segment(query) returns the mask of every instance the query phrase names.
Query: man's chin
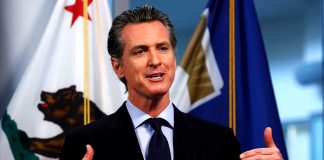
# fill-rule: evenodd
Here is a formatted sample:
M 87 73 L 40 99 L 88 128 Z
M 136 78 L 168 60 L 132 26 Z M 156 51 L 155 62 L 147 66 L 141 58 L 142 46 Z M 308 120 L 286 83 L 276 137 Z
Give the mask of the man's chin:
M 169 90 L 158 90 L 156 91 L 157 90 L 151 92 L 151 94 L 152 98 L 156 98 L 161 97 L 161 98 L 165 96 L 168 96 L 169 94 Z

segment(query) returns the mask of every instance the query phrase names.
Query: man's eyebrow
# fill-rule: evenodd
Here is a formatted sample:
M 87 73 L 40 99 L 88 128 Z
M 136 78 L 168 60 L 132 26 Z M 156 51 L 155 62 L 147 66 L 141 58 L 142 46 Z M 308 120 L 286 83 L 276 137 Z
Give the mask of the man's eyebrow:
M 157 43 L 157 46 L 168 45 L 166 46 L 170 46 L 172 45 L 168 42 L 167 41 L 163 42 Z
M 136 45 L 132 47 L 131 50 L 135 50 L 141 48 L 141 49 L 145 48 L 149 48 L 148 47 L 147 45 Z
M 149 48 L 149 45 L 143 44 L 138 44 L 140 45 L 136 45 L 131 48 L 131 51 L 133 51 L 137 49 L 142 49 Z M 171 46 L 170 42 L 166 41 L 161 41 L 163 42 L 160 42 L 154 45 L 159 47 L 165 45 L 169 47 L 170 46 Z
M 148 48 L 148 46 L 146 45 L 144 45 L 140 44 L 142 45 L 137 45 L 133 46 L 130 50 L 130 52 L 134 53 L 140 50 L 147 50 Z

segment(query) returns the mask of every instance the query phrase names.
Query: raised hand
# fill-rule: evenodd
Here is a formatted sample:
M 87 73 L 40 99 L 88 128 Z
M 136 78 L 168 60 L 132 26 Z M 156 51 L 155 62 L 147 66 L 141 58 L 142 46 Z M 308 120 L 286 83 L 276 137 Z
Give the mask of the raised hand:
M 274 142 L 272 135 L 272 131 L 270 127 L 268 127 L 265 129 L 264 136 L 264 140 L 267 147 L 265 148 L 258 148 L 250 150 L 245 152 L 240 155 L 241 160 L 279 160 L 283 160 L 282 156 L 279 149 L 277 147 Z
M 86 147 L 87 151 L 83 158 L 81 159 L 84 160 L 92 160 L 94 155 L 94 151 L 92 147 L 90 146 L 92 145 L 87 144 Z

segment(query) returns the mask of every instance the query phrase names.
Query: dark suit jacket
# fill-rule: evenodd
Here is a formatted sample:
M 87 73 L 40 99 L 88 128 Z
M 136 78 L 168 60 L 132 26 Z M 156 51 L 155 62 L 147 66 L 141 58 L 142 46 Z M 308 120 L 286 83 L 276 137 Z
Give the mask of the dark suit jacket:
M 93 148 L 95 153 L 93 159 L 98 160 L 104 159 L 111 160 L 143 160 L 142 154 L 130 116 L 124 103 L 115 113 L 108 116 L 88 125 L 83 126 L 67 135 L 62 150 L 61 159 L 68 160 L 81 160 L 86 151 L 86 144 L 90 144 Z M 174 148 L 174 160 L 239 160 L 240 149 L 239 144 L 231 129 L 230 129 L 192 117 L 180 111 L 174 106 L 174 138 L 173 142 Z

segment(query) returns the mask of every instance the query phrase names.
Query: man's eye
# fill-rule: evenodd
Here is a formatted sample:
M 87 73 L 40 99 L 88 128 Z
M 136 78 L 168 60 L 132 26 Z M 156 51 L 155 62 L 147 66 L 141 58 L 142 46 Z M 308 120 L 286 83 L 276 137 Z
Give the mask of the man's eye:
M 170 49 L 167 47 L 161 46 L 163 47 L 159 47 L 159 50 L 162 51 L 168 51 Z
M 145 50 L 141 49 L 135 51 L 135 55 L 141 55 L 145 53 Z

